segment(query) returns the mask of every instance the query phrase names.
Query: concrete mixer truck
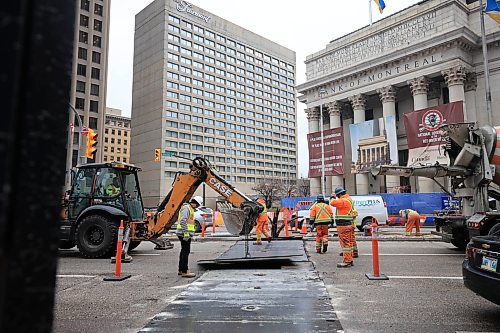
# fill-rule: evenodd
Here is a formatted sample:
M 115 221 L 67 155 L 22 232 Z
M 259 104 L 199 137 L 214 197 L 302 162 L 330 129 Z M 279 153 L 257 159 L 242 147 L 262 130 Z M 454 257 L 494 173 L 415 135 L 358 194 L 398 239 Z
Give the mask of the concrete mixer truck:
M 371 170 L 372 176 L 389 175 L 397 175 L 406 177 L 415 176 L 433 179 L 441 188 L 445 192 L 460 203 L 458 214 L 447 214 L 445 210 L 438 213 L 435 219 L 437 233 L 441 235 L 444 241 L 450 242 L 458 248 L 464 249 L 472 236 L 495 234 L 500 234 L 500 212 L 490 206 L 489 198 L 500 200 L 500 141 L 500 127 L 484 126 L 478 127 L 473 123 L 460 123 L 458 124 L 448 124 L 441 127 L 445 149 L 443 153 L 449 157 L 449 165 L 414 166 L 410 167 L 396 166 L 378 166 Z M 446 186 L 437 179 L 446 177 L 450 180 Z

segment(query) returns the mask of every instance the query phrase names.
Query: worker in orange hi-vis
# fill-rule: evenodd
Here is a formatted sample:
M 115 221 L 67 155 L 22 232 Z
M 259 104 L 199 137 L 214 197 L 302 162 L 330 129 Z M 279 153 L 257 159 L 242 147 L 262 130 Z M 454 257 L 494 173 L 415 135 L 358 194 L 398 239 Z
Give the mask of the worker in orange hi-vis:
M 263 199 L 256 199 L 255 201 L 261 205 L 262 205 L 264 209 L 259 215 L 257 218 L 256 223 L 256 240 L 255 245 L 262 245 L 262 233 L 268 240 L 268 242 L 271 242 L 271 238 L 265 226 L 268 222 L 268 218 L 266 205 L 266 201 Z
M 420 231 L 420 216 L 417 211 L 410 209 L 399 210 L 399 214 L 401 218 L 405 219 L 406 223 L 406 229 L 405 236 L 410 236 L 413 230 L 414 225 L 416 229 L 416 236 L 420 236 L 422 235 Z
M 341 268 L 345 268 L 353 266 L 353 240 L 352 233 L 354 233 L 354 229 L 352 211 L 354 208 L 352 198 L 347 194 L 345 189 L 341 187 L 337 187 L 334 192 L 335 197 L 330 200 L 330 205 L 336 207 L 336 217 L 335 217 L 340 245 L 342 249 L 343 259 L 342 263 L 337 264 L 337 267 Z
M 317 253 L 323 253 L 327 252 L 328 244 L 328 225 L 332 222 L 333 218 L 333 212 L 330 206 L 326 203 L 323 195 L 318 195 L 317 198 L 316 203 L 314 203 L 310 210 L 310 223 L 316 227 L 316 249 Z

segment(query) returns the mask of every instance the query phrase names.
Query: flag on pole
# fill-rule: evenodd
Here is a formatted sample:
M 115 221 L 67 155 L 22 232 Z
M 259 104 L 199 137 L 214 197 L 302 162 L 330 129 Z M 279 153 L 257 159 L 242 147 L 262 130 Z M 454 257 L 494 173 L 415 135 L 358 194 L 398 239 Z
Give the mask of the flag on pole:
M 485 11 L 486 15 L 487 14 L 494 20 L 498 23 L 500 24 L 500 7 L 496 1 L 497 0 L 487 0 Z
M 385 5 L 384 0 L 374 0 L 374 1 L 377 5 L 381 14 L 382 14 L 384 9 L 385 9 Z M 496 0 L 492 0 L 494 1 Z

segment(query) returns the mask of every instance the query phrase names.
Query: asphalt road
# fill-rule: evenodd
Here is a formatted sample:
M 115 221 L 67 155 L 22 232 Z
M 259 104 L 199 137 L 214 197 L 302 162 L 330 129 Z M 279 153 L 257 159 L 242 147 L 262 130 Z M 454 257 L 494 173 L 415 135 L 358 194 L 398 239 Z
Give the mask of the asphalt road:
M 481 298 L 464 287 L 461 278 L 461 265 L 463 254 L 447 244 L 427 241 L 390 241 L 380 242 L 381 262 L 381 272 L 390 276 L 389 281 L 369 281 L 364 274 L 371 271 L 371 242 L 360 242 L 361 256 L 350 269 L 338 269 L 335 264 L 341 260 L 337 243 L 332 241 L 328 254 L 315 254 L 313 241 L 306 241 L 306 248 L 328 291 L 335 311 L 345 332 L 500 332 L 500 307 Z M 146 243 L 138 247 L 132 263 L 123 265 L 123 273 L 133 274 L 131 278 L 122 282 L 103 282 L 103 276 L 113 272 L 114 268 L 107 259 L 91 260 L 79 258 L 75 250 L 62 251 L 58 272 L 54 332 L 138 332 L 157 314 L 161 312 L 196 279 L 184 279 L 177 276 L 177 265 L 179 245 L 176 241 L 174 249 L 163 251 L 155 251 L 152 244 Z M 196 266 L 197 259 L 214 259 L 229 248 L 235 241 L 221 241 L 194 242 L 190 259 L 192 270 L 202 273 L 202 268 Z

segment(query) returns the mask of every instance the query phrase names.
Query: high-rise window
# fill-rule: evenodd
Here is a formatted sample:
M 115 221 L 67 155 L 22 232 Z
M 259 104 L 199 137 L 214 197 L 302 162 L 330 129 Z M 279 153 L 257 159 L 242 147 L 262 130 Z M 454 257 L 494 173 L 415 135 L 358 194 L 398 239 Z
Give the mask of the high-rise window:
M 87 60 L 87 49 L 80 47 L 78 49 L 78 58 L 80 59 Z
M 93 36 L 93 46 L 101 48 L 102 38 L 98 36 Z
M 80 15 L 80 26 L 88 28 L 89 26 L 89 17 L 85 15 L 81 14 Z
M 91 84 L 91 89 L 90 94 L 95 96 L 99 96 L 99 85 L 93 84 Z
M 85 82 L 81 81 L 77 81 L 76 84 L 76 91 L 78 92 L 85 93 Z
M 79 31 L 79 42 L 81 43 L 88 44 L 88 33 L 87 33 L 83 31 Z
M 99 81 L 100 77 L 100 69 L 92 67 L 91 71 L 91 75 L 92 79 L 98 79 Z
M 96 130 L 97 128 L 97 118 L 93 117 L 89 117 L 89 128 Z
M 101 54 L 98 52 L 93 51 L 92 54 L 92 62 L 100 64 L 101 60 Z
M 85 76 L 86 74 L 86 65 L 80 64 L 78 64 L 77 67 L 77 74 L 80 75 Z
M 102 21 L 95 19 L 94 20 L 94 30 L 100 32 L 102 32 Z
M 75 100 L 75 109 L 80 110 L 84 110 L 85 100 L 82 98 L 78 98 L 78 96 Z
M 103 6 L 99 5 L 100 4 L 95 4 L 94 10 L 94 14 L 101 16 L 103 15 Z
M 83 10 L 89 11 L 90 5 L 90 1 L 88 0 L 81 0 L 81 3 L 80 8 Z
M 96 112 L 97 114 L 98 110 L 98 101 L 91 100 L 90 103 L 90 111 L 92 112 Z

